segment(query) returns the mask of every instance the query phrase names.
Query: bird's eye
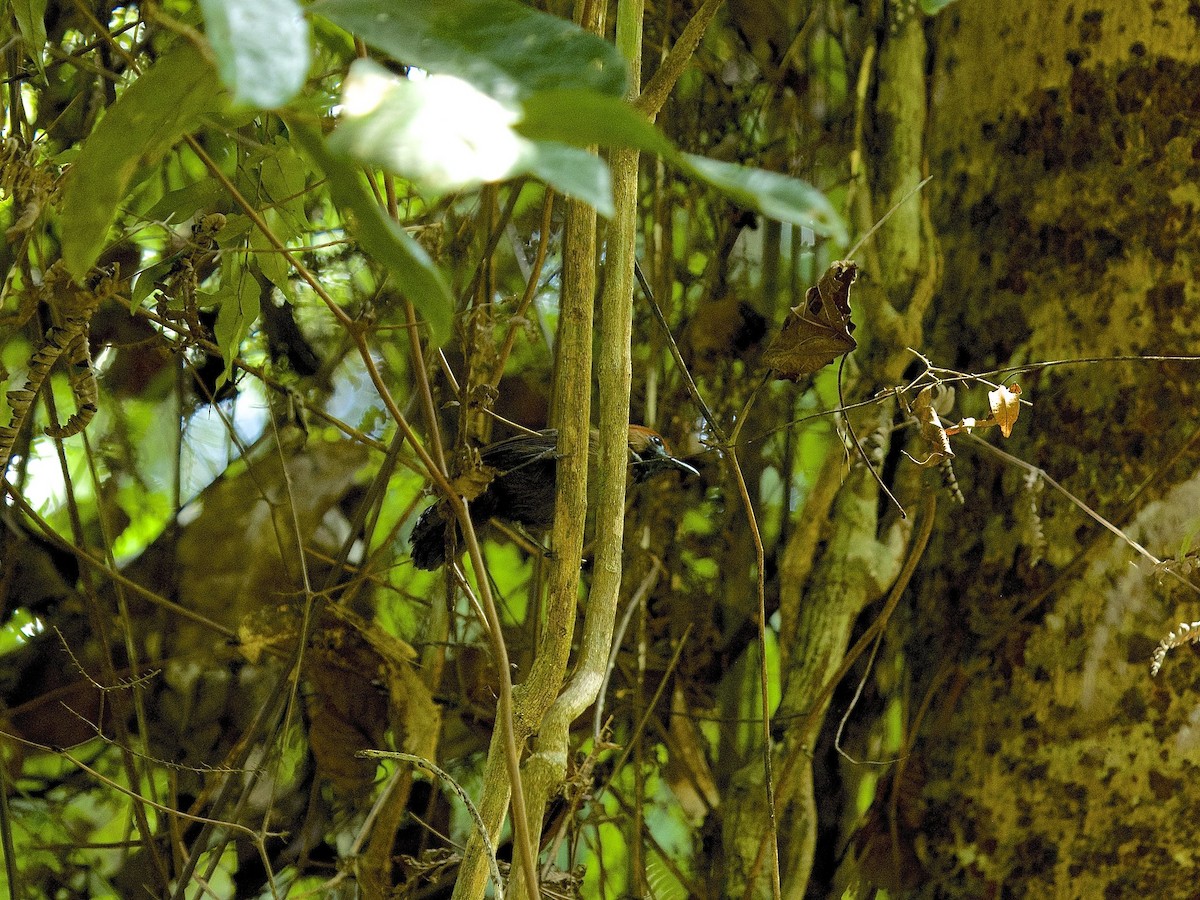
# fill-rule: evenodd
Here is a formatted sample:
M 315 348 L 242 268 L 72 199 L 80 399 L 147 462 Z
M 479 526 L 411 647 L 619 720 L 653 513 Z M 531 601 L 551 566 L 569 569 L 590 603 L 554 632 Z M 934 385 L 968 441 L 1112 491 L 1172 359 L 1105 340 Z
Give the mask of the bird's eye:
M 652 437 L 651 442 L 657 447 L 663 447 L 663 442 L 661 438 L 657 435 Z

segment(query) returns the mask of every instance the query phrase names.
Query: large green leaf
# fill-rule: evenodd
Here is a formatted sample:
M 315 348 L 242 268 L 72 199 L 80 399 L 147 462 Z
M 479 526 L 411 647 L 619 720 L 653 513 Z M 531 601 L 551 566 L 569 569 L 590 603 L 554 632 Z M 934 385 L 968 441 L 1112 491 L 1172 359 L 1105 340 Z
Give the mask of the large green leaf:
M 235 103 L 270 108 L 282 106 L 295 96 L 303 85 L 309 68 L 310 53 L 308 24 L 295 0 L 200 0 L 209 40 L 216 55 L 221 79 L 233 92 Z
M 309 8 L 311 12 L 324 17 L 402 62 L 431 72 L 457 75 L 498 100 L 511 101 L 537 91 L 561 88 L 585 88 L 614 96 L 623 96 L 627 82 L 627 67 L 614 46 L 563 19 L 540 12 L 512 0 L 322 0 Z
M 517 132 L 532 140 L 548 140 L 582 146 L 594 144 L 605 147 L 629 147 L 673 157 L 677 152 L 673 144 L 642 114 L 623 99 L 581 89 L 557 89 L 535 93 L 521 102 L 522 116 L 516 127 Z
M 539 141 L 559 141 L 582 146 L 592 144 L 609 147 L 627 147 L 658 153 L 695 177 L 711 185 L 736 201 L 769 217 L 811 227 L 817 232 L 846 242 L 846 230 L 843 221 L 822 193 L 802 180 L 764 170 L 732 164 L 682 152 L 638 111 L 625 101 L 584 90 L 557 90 L 536 93 L 522 102 L 523 115 L 515 129 L 524 136 Z
M 370 60 L 356 60 L 344 82 L 341 123 L 328 142 L 331 150 L 403 175 L 427 195 L 438 195 L 508 178 L 529 143 L 512 131 L 519 114 L 461 79 L 446 74 L 414 79 L 399 78 Z
M 694 176 L 714 186 L 737 202 L 770 218 L 809 227 L 818 233 L 829 236 L 844 244 L 848 240 L 845 224 L 823 193 L 802 180 L 760 169 L 746 167 L 691 154 L 679 154 L 676 162 Z
M 393 272 L 400 288 L 430 325 L 436 342 L 441 344 L 449 337 L 454 301 L 444 277 L 423 248 L 381 209 L 354 168 L 349 163 L 330 152 L 315 124 L 290 117 L 286 121 L 293 135 L 328 179 L 335 203 L 353 216 L 353 230 L 363 250 Z
M 109 229 L 136 173 L 156 164 L 181 137 L 197 127 L 203 114 L 215 107 L 220 93 L 215 70 L 193 46 L 185 43 L 166 55 L 128 87 L 103 117 L 91 135 L 84 141 L 80 154 L 67 175 L 62 204 L 62 254 L 70 272 L 79 279 L 91 268 L 102 249 Z

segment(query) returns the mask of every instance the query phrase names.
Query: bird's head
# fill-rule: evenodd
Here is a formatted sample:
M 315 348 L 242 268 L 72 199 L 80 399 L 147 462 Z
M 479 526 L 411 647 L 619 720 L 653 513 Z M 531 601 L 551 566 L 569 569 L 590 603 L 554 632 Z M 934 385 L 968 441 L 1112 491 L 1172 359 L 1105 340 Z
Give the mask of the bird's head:
M 700 474 L 694 467 L 673 455 L 665 440 L 656 432 L 643 426 L 630 424 L 628 431 L 628 439 L 631 458 L 631 464 L 634 468 L 634 476 L 637 481 L 642 481 L 663 470 L 672 468 L 698 475 Z

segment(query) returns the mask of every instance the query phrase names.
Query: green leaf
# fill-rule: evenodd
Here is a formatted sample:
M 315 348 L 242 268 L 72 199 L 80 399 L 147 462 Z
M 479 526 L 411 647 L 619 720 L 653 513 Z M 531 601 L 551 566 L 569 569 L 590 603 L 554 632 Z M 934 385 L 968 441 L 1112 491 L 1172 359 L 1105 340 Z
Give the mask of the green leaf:
M 523 115 L 516 127 L 517 132 L 532 140 L 549 140 L 581 146 L 594 144 L 605 147 L 626 147 L 658 153 L 672 159 L 677 153 L 675 147 L 659 130 L 625 100 L 588 90 L 567 89 L 542 91 L 527 97 L 521 104 Z
M 13 0 L 12 7 L 17 24 L 26 48 L 27 55 L 35 64 L 44 82 L 45 74 L 42 56 L 46 40 L 46 33 L 44 21 L 47 4 L 46 0 Z
M 224 191 L 215 179 L 207 178 L 163 194 L 142 216 L 147 221 L 177 224 L 191 218 L 199 212 L 214 211 L 224 195 Z
M 955 0 L 920 0 L 921 9 L 928 15 L 933 15 L 951 4 Z
M 134 314 L 142 302 L 154 293 L 158 286 L 170 273 L 176 261 L 176 255 L 142 270 L 136 274 L 132 287 L 130 313 Z
M 626 101 L 583 90 L 540 91 L 522 102 L 523 116 L 515 128 L 520 134 L 537 141 L 558 141 L 581 146 L 592 144 L 609 147 L 626 147 L 657 153 L 746 206 L 772 218 L 807 226 L 845 242 L 846 230 L 840 217 L 822 193 L 804 181 L 764 170 L 746 167 L 683 153 L 651 123 Z M 553 178 L 534 168 L 527 170 L 559 186 Z M 560 177 L 569 174 L 566 164 L 556 167 L 555 174 Z
M 224 84 L 232 89 L 234 103 L 270 108 L 282 106 L 296 95 L 304 83 L 310 64 L 309 31 L 308 24 L 295 0 L 199 0 L 207 26 L 207 35 L 217 58 L 219 73 Z
M 395 274 L 400 287 L 431 327 L 435 342 L 442 343 L 449 338 L 454 301 L 444 277 L 422 247 L 382 210 L 356 172 L 344 161 L 334 156 L 326 146 L 316 124 L 289 117 L 285 120 L 293 135 L 328 179 L 335 203 L 353 215 L 353 230 L 362 248 Z
M 249 235 L 250 248 L 256 264 L 265 277 L 289 299 L 293 299 L 293 290 L 289 277 L 291 273 L 290 267 L 282 254 L 275 252 L 274 246 L 267 240 L 265 234 L 256 228 Z M 265 216 L 273 231 L 279 236 L 282 232 L 278 227 L 280 216 L 269 210 Z
M 770 218 L 812 228 L 817 233 L 829 236 L 844 244 L 847 240 L 846 226 L 825 195 L 803 180 L 759 169 L 741 166 L 691 154 L 680 154 L 676 162 L 694 176 L 717 188 L 737 202 Z
M 564 194 L 592 205 L 601 216 L 612 217 L 614 210 L 610 170 L 605 162 L 595 155 L 579 148 L 550 142 L 530 143 L 527 151 L 514 170 L 514 174 L 530 174 L 548 183 Z
M 225 363 L 225 369 L 217 384 L 218 388 L 226 382 L 232 374 L 234 361 L 240 352 L 240 346 L 260 313 L 260 289 L 258 281 L 244 265 L 237 261 L 235 254 L 228 254 L 222 266 L 222 283 L 217 295 L 220 304 L 214 330 L 215 342 L 220 346 Z
M 135 175 L 158 162 L 180 138 L 198 126 L 202 115 L 216 105 L 218 92 L 215 70 L 191 44 L 184 44 L 168 54 L 130 85 L 111 107 L 88 138 L 67 177 L 62 204 L 62 254 L 71 274 L 81 279 L 99 256 L 109 229 Z
M 306 189 L 309 175 L 309 168 L 307 163 L 288 142 L 281 137 L 277 137 L 258 170 L 263 191 L 281 217 L 281 230 L 277 232 L 285 240 L 308 229 Z
M 623 96 L 627 86 L 627 67 L 614 46 L 567 21 L 510 0 L 323 0 L 309 7 L 310 12 L 321 15 L 404 64 L 419 67 L 431 72 L 457 75 L 500 101 L 511 101 L 537 91 L 559 88 L 586 88 L 613 96 Z

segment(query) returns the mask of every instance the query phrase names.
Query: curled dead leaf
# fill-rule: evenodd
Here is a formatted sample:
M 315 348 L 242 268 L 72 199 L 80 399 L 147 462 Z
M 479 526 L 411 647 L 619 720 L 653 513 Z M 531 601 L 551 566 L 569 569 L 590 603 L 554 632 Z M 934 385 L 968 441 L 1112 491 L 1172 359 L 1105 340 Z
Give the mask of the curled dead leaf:
M 816 285 L 807 291 L 804 303 L 791 309 L 782 329 L 763 356 L 763 363 L 777 372 L 779 378 L 796 381 L 803 375 L 812 374 L 858 346 L 851 334 L 855 327 L 850 318 L 851 312 L 849 301 L 850 288 L 857 277 L 857 266 L 852 260 L 833 262 Z
M 474 500 L 485 490 L 497 474 L 497 470 L 489 466 L 479 465 L 478 467 L 466 469 L 451 482 L 456 494 L 464 497 L 468 500 Z
M 930 452 L 925 460 L 917 460 L 905 451 L 905 455 L 916 464 L 923 467 L 935 465 L 954 457 L 947 433 L 941 422 L 934 402 L 933 385 L 924 388 L 913 401 L 908 411 L 918 423 L 919 434 L 928 447 Z
M 991 417 L 1000 428 L 1002 435 L 1006 438 L 1010 437 L 1020 409 L 1020 398 L 1021 389 L 1019 385 L 1014 383 L 1009 387 L 1001 386 L 988 394 Z
M 1019 383 L 1008 386 L 1001 386 L 988 393 L 990 415 L 984 419 L 965 417 L 956 425 L 950 426 L 945 429 L 948 435 L 979 428 L 999 426 L 1002 434 L 1006 438 L 1010 437 L 1015 423 L 1019 414 L 1021 389 Z

